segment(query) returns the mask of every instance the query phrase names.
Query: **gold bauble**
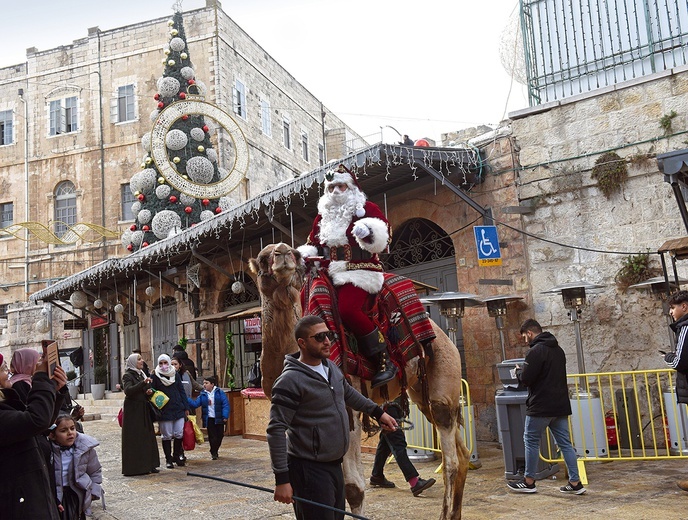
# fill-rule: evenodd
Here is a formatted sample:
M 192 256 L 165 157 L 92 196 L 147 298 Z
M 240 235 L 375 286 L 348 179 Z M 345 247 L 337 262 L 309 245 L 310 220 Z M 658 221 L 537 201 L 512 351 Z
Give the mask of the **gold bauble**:
M 172 36 L 176 36 L 178 35 L 178 31 L 176 29 L 172 29 L 170 32 L 170 33 Z
M 186 60 L 188 58 L 188 54 L 184 52 L 180 54 L 180 57 L 184 60 Z
M 197 148 L 200 153 L 203 153 L 205 150 L 204 146 L 200 145 L 199 144 L 198 148 Z
M 144 161 L 142 164 L 141 162 L 141 168 L 144 169 L 145 169 L 147 165 L 146 165 Z
M 134 196 L 137 197 L 141 194 L 139 193 L 141 192 L 137 191 L 135 193 L 134 191 Z
M 165 55 L 169 55 L 171 51 L 169 49 L 165 49 L 164 52 Z
M 174 157 L 173 160 L 174 163 L 177 164 L 181 161 L 180 157 Z
M 174 25 L 174 21 L 173 19 L 169 19 L 171 20 L 167 20 L 169 21 L 167 22 L 170 27 Z
M 167 63 L 169 66 L 173 66 L 175 65 L 175 61 L 173 60 L 168 60 Z
M 186 175 L 181 176 L 186 180 L 188 180 L 189 177 Z
M 165 183 L 165 178 L 161 176 L 157 180 L 158 183 L 162 185 L 163 184 Z
M 152 163 L 152 158 L 150 157 L 146 157 L 145 162 L 148 166 L 149 165 Z

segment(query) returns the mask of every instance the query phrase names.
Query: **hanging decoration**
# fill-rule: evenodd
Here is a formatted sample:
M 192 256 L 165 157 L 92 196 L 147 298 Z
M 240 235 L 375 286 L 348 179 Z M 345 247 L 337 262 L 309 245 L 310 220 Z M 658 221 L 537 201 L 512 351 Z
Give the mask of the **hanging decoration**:
M 95 309 L 100 309 L 102 308 L 104 304 L 102 300 L 99 298 L 98 298 L 94 301 L 93 305 Z
M 115 313 L 120 314 L 122 314 L 124 311 L 124 307 L 121 303 L 117 303 L 114 307 L 114 309 Z
M 155 288 L 152 286 L 148 286 L 145 290 L 145 294 L 149 297 L 151 297 L 155 295 Z
M 187 266 L 187 280 L 193 284 L 197 288 L 201 289 L 200 278 L 200 269 L 201 265 L 197 262 L 194 263 Z
M 50 323 L 47 318 L 42 318 L 36 322 L 35 327 L 36 331 L 41 334 L 44 334 L 50 331 L 51 325 L 50 327 Z
M 79 309 L 83 308 L 87 305 L 88 301 L 88 297 L 83 291 L 77 290 L 71 294 L 69 300 L 72 307 Z
M 237 280 L 232 284 L 231 289 L 234 294 L 240 294 L 244 292 L 245 291 L 245 287 L 243 283 L 241 281 Z
M 72 226 L 59 222 L 66 228 L 66 232 L 58 237 L 50 228 L 39 222 L 24 222 L 10 225 L 0 229 L 0 238 L 10 236 L 26 241 L 25 230 L 29 232 L 29 236 L 28 240 L 38 240 L 47 244 L 62 245 L 66 245 L 73 244 L 80 240 L 89 243 L 101 242 L 104 237 L 110 239 L 119 237 L 119 232 L 105 228 L 96 224 L 86 223 L 78 223 Z M 58 222 L 53 221 L 53 225 Z

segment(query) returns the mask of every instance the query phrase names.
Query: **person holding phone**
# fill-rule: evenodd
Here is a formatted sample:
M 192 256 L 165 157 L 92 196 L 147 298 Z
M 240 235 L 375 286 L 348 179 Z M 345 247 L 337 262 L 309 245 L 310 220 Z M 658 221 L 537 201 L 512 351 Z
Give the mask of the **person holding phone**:
M 39 518 L 49 520 L 59 520 L 59 515 L 50 480 L 50 469 L 40 445 L 42 434 L 53 422 L 59 410 L 59 400 L 55 398 L 57 392 L 65 387 L 67 380 L 64 370 L 58 365 L 51 380 L 48 375 L 47 360 L 41 360 L 34 368 L 30 389 L 26 398 L 26 403 L 20 399 L 18 392 L 13 388 L 0 389 L 0 457 L 6 470 L 0 473 L 0 517 L 5 518 Z
M 676 397 L 678 403 L 688 403 L 688 291 L 682 290 L 673 294 L 668 301 L 669 307 L 669 312 L 674 321 L 670 326 L 676 335 L 676 352 L 666 352 L 660 351 L 667 365 L 676 371 Z M 677 486 L 684 491 L 688 491 L 688 479 L 684 479 L 677 481 Z
M 26 403 L 30 391 L 32 386 L 32 378 L 37 364 L 41 357 L 41 353 L 31 348 L 23 348 L 15 351 L 12 356 L 10 364 L 10 373 L 11 371 L 10 383 L 12 387 L 17 393 L 22 402 Z

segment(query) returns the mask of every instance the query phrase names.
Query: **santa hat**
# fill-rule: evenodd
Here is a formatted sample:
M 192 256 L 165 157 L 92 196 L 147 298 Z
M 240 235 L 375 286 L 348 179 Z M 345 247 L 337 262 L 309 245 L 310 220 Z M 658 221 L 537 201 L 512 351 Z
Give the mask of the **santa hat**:
M 362 191 L 355 175 L 352 171 L 342 164 L 340 164 L 337 168 L 328 171 L 325 175 L 325 180 L 324 185 L 326 190 L 331 184 L 347 184 L 351 189 L 355 187 Z

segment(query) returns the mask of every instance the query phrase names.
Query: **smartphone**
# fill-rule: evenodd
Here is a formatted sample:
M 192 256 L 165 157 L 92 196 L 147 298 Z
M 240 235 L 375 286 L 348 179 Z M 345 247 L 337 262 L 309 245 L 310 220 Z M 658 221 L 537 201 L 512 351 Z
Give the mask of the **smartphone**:
M 59 362 L 58 345 L 56 341 L 50 340 L 42 340 L 43 356 L 44 360 L 46 360 L 48 365 L 48 374 L 50 378 L 54 378 L 54 371 Z

